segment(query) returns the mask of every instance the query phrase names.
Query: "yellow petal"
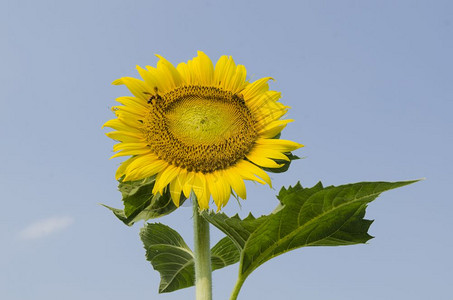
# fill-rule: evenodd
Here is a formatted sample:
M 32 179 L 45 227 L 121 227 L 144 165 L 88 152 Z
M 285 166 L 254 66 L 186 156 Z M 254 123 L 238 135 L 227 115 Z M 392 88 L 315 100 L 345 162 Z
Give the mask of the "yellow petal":
M 263 155 L 262 151 L 255 149 L 251 150 L 246 156 L 249 160 L 258 165 L 263 167 L 272 168 L 278 168 L 283 166 L 283 164 L 277 164 L 274 160 L 267 158 Z
M 110 157 L 110 159 L 117 157 L 124 156 L 135 155 L 139 155 L 151 153 L 149 149 L 142 148 L 144 149 L 132 149 L 122 150 L 122 151 L 117 153 Z
M 224 206 L 227 204 L 229 199 L 231 195 L 231 187 L 227 180 L 223 177 L 221 177 L 222 172 L 218 171 L 214 173 L 214 176 L 216 176 L 218 180 L 216 182 L 217 189 L 219 192 L 219 198 L 216 204 L 218 208 L 217 212 L 218 211 Z
M 201 85 L 210 86 L 211 86 L 213 81 L 214 75 L 214 68 L 212 62 L 208 56 L 201 51 L 198 51 L 198 56 L 193 59 L 194 64 L 194 68 L 198 78 Z
M 236 93 L 240 91 L 244 88 L 246 81 L 245 83 L 246 77 L 246 70 L 244 66 L 242 65 L 237 65 L 235 74 L 234 75 L 230 83 L 229 90 L 233 91 L 232 92 L 232 93 Z
M 221 192 L 218 188 L 218 185 L 216 184 L 218 180 L 216 176 L 215 177 L 212 173 L 208 173 L 204 175 L 209 186 L 209 190 L 215 203 L 217 204 L 219 201 L 221 197 Z
M 149 111 L 149 109 L 146 110 L 142 109 L 138 109 L 134 107 L 128 106 L 114 106 L 112 107 L 112 111 L 114 111 L 117 116 L 121 116 L 123 112 L 133 116 L 129 116 L 133 119 L 143 119 L 143 118 Z
M 167 92 L 173 90 L 171 89 L 175 87 L 174 82 L 171 77 L 171 74 L 168 74 L 168 72 L 166 68 L 155 68 L 150 66 L 146 66 L 146 68 L 151 76 L 155 81 L 156 86 L 154 88 L 151 94 L 155 96 L 156 92 L 159 94 L 163 94 Z
M 116 101 L 126 106 L 131 107 L 137 110 L 138 111 L 142 111 L 144 110 L 149 111 L 150 108 L 148 103 L 141 98 L 131 97 L 120 97 L 116 99 Z
M 162 160 L 158 160 L 146 165 L 142 165 L 136 168 L 131 171 L 126 170 L 126 175 L 125 179 L 126 181 L 133 180 L 137 180 L 149 177 L 159 173 L 166 169 L 168 165 L 169 164 Z
M 195 173 L 193 172 L 187 172 L 186 178 L 185 179 L 185 183 L 183 186 L 183 192 L 186 198 L 189 198 L 192 190 L 193 182 L 195 177 Z
M 304 145 L 291 141 L 287 140 L 277 139 L 259 139 L 255 141 L 255 143 L 278 151 L 285 152 L 290 152 L 300 148 L 304 146 Z
M 274 121 L 270 123 L 266 126 L 258 130 L 259 136 L 262 138 L 273 138 L 277 136 L 286 126 L 289 123 L 295 121 L 291 119 L 287 119 L 289 120 L 280 120 Z
M 222 176 L 226 179 L 238 196 L 243 199 L 246 199 L 246 187 L 244 182 L 240 174 L 235 171 L 235 168 L 230 168 L 226 170 L 223 170 Z
M 151 91 L 151 89 L 142 81 L 138 79 L 130 77 L 122 77 L 121 80 L 123 84 L 125 84 L 132 94 L 138 98 L 145 100 L 148 100 L 149 96 L 148 95 Z
M 162 70 L 166 77 L 171 83 L 172 81 L 172 88 L 179 87 L 183 82 L 180 74 L 174 66 L 167 60 L 163 57 L 159 55 L 155 55 L 160 59 L 157 64 L 157 68 Z
M 131 126 L 132 124 L 128 122 L 126 122 L 122 119 L 113 119 L 108 121 L 101 127 L 107 127 L 120 131 L 128 131 L 136 133 L 141 133 L 141 131 L 137 128 L 139 127 Z
M 138 156 L 134 161 L 130 163 L 126 170 L 128 173 L 132 172 L 136 169 L 146 167 L 161 161 L 157 156 L 151 153 L 148 153 L 150 154 Z
M 257 144 L 251 152 L 254 152 L 254 155 L 259 155 L 268 158 L 278 160 L 290 161 L 290 159 L 282 152 L 281 151 L 266 147 L 261 147 L 261 146 Z
M 132 157 L 121 163 L 121 164 L 117 170 L 115 175 L 115 179 L 117 179 L 117 180 L 123 176 L 124 175 L 127 168 L 137 157 Z
M 127 131 L 112 131 L 114 132 L 110 132 L 106 133 L 107 136 L 112 139 L 123 142 L 130 142 L 135 143 L 142 142 L 144 141 L 144 137 L 142 135 L 135 133 Z
M 222 86 L 223 82 L 222 81 L 222 77 L 224 74 L 224 69 L 226 64 L 228 60 L 228 57 L 226 56 L 221 56 L 217 62 L 215 66 L 214 73 L 214 84 L 217 86 Z
M 184 63 L 180 63 L 179 65 L 178 63 L 177 69 L 180 74 L 182 79 L 185 84 L 192 84 L 192 74 L 189 70 L 188 66 Z
M 147 148 L 145 149 L 149 150 L 146 143 L 120 143 L 113 146 L 113 149 L 115 152 L 121 150 L 129 150 L 136 149 L 140 150 L 144 148 Z
M 251 98 L 247 102 L 250 109 L 255 110 L 261 109 L 263 108 L 269 110 L 279 110 L 285 108 L 285 106 L 278 102 L 277 102 L 281 97 L 281 93 L 276 91 L 266 91 L 261 94 Z
M 155 76 L 154 76 L 147 70 L 146 70 L 139 66 L 136 66 L 136 68 L 142 78 L 148 87 L 148 88 L 151 92 L 149 93 L 153 93 L 155 89 L 155 87 L 158 87 L 158 81 Z M 147 98 L 149 99 L 150 95 L 149 94 Z
M 231 194 L 231 189 L 228 183 L 223 177 L 219 176 L 220 172 L 211 173 L 205 174 L 206 181 L 209 186 L 209 190 L 215 203 L 219 209 L 227 203 L 229 198 Z
M 185 180 L 187 172 L 186 170 L 181 170 L 178 176 L 175 177 L 170 183 L 170 191 L 172 199 L 174 203 L 178 208 L 179 204 L 183 187 L 186 183 Z
M 236 164 L 236 167 L 242 176 L 246 179 L 253 180 L 259 182 L 263 184 L 267 183 L 271 188 L 272 186 L 271 180 L 268 174 L 260 168 L 249 162 L 242 160 Z
M 247 86 L 242 93 L 244 97 L 245 100 L 252 99 L 256 96 L 260 95 L 269 89 L 268 81 L 274 79 L 270 77 L 266 77 L 257 80 Z
M 215 72 L 215 80 L 216 84 L 219 84 L 219 86 L 227 90 L 229 90 L 230 85 L 234 75 L 235 75 L 236 71 L 236 66 L 234 60 L 230 57 L 222 56 L 219 60 L 216 65 Z
M 197 198 L 198 204 L 201 210 L 204 210 L 209 208 L 210 193 L 209 190 L 204 174 L 200 173 L 195 173 L 192 188 Z
M 157 175 L 155 184 L 153 188 L 153 194 L 155 194 L 158 192 L 163 195 L 163 189 L 179 174 L 181 169 L 178 167 L 171 165 L 169 165 L 165 170 Z

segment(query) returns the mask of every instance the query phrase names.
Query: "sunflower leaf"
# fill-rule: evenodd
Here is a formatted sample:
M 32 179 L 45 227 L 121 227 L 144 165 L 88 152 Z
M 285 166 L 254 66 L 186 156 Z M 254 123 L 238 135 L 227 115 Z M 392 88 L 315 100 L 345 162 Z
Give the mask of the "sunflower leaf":
M 135 181 L 119 182 L 119 189 L 122 195 L 122 199 L 124 206 L 124 210 L 113 208 L 103 205 L 108 208 L 125 224 L 129 226 L 140 220 L 147 220 L 161 217 L 170 213 L 177 209 L 172 200 L 169 189 L 166 189 L 162 195 L 152 193 L 155 182 L 155 177 L 150 177 L 143 180 Z M 181 195 L 180 204 L 181 204 L 187 199 Z
M 255 231 L 261 224 L 267 220 L 268 216 L 263 216 L 257 219 L 251 213 L 246 219 L 241 219 L 237 214 L 233 217 L 229 217 L 223 213 L 208 212 L 204 211 L 201 215 L 216 227 L 227 235 L 238 248 L 242 250 L 244 248 L 245 244 L 251 233 Z
M 298 183 L 294 187 L 282 188 L 277 198 L 280 202 L 276 210 L 272 213 L 257 219 L 250 215 L 242 221 L 237 215 L 230 218 L 223 214 L 206 213 L 202 215 L 212 224 L 229 236 L 241 250 L 239 281 L 244 281 L 250 274 L 254 270 L 267 261 L 279 255 L 300 247 L 315 246 L 333 246 L 350 245 L 364 243 L 373 237 L 368 234 L 368 229 L 372 221 L 364 219 L 365 211 L 367 204 L 377 198 L 382 192 L 410 184 L 417 181 L 406 181 L 404 182 L 364 182 L 339 186 L 324 187 L 319 183 L 311 188 L 304 188 Z
M 194 268 L 194 255 L 181 236 L 173 229 L 165 225 L 158 223 L 148 223 L 140 230 L 140 236 L 146 251 L 146 259 L 151 262 L 154 269 L 160 273 L 161 279 L 159 287 L 159 293 L 165 293 L 188 287 L 193 286 L 195 281 Z M 235 263 L 239 261 L 240 251 L 229 237 L 225 237 L 216 244 L 211 250 L 211 254 L 212 270 L 216 270 Z
M 219 241 L 211 250 L 211 254 L 212 270 L 217 270 L 232 264 L 239 262 L 240 256 L 240 251 L 233 241 L 229 237 L 225 237 Z
M 149 224 L 144 225 L 140 232 L 140 237 L 144 245 L 146 252 L 146 259 L 151 262 L 153 268 L 159 272 L 161 276 L 161 280 L 159 288 L 160 293 L 170 292 L 179 289 L 188 287 L 194 285 L 194 255 L 192 251 L 187 245 L 181 236 L 176 231 L 165 225 L 159 223 Z

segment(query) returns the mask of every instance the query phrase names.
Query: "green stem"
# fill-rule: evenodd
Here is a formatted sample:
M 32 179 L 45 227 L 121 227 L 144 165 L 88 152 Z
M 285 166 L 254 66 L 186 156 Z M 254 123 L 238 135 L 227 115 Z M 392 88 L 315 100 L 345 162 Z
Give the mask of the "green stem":
M 194 251 L 195 259 L 195 274 L 196 296 L 196 300 L 212 300 L 212 281 L 211 258 L 210 243 L 209 224 L 200 214 L 197 200 L 194 194 L 192 198 L 193 204 L 194 234 L 195 253 Z
M 230 297 L 230 300 L 236 300 L 240 291 L 241 288 L 246 278 L 247 277 L 243 277 L 239 276 L 237 280 L 234 288 Z

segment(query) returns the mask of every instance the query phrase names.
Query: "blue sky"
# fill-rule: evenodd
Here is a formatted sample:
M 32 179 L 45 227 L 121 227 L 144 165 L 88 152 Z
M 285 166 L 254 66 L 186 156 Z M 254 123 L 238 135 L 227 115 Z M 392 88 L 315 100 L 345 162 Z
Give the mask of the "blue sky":
M 233 200 L 225 210 L 228 214 L 269 213 L 276 204 L 275 195 L 281 186 L 300 182 L 310 187 L 320 180 L 326 185 L 375 180 L 397 181 L 427 177 L 422 182 L 384 194 L 368 208 L 367 217 L 375 220 L 369 232 L 376 237 L 366 245 L 330 248 L 306 248 L 297 250 L 268 262 L 248 278 L 239 299 L 275 299 L 281 295 L 288 299 L 369 299 L 451 299 L 453 241 L 450 237 L 453 224 L 450 186 L 452 182 L 453 121 L 453 5 L 451 1 L 287 1 L 280 4 L 273 1 L 3 1 L 0 13 L 0 84 L 1 89 L 0 148 L 0 179 L 2 212 L 0 216 L 0 297 L 7 300 L 40 299 L 193 299 L 193 288 L 158 296 L 158 275 L 145 260 L 138 234 L 141 223 L 128 229 L 98 203 L 119 207 L 121 203 L 113 175 L 121 160 L 110 160 L 113 142 L 104 135 L 101 125 L 113 116 L 109 109 L 117 97 L 129 94 L 124 87 L 111 86 L 112 80 L 124 76 L 137 76 L 135 65 L 155 65 L 157 52 L 176 64 L 190 59 L 201 49 L 216 61 L 220 55 L 232 55 L 237 63 L 246 65 L 251 80 L 270 75 L 276 79 L 270 87 L 283 93 L 282 102 L 293 107 L 287 116 L 296 120 L 283 132 L 283 137 L 307 145 L 296 153 L 307 158 L 294 163 L 287 173 L 273 175 L 275 190 L 252 184 L 247 185 L 249 198 L 239 207 Z M 214 299 L 226 299 L 235 283 L 237 265 L 214 272 Z M 178 229 L 188 242 L 192 243 L 191 208 L 184 207 L 159 221 Z M 213 241 L 220 240 L 221 234 L 213 230 Z

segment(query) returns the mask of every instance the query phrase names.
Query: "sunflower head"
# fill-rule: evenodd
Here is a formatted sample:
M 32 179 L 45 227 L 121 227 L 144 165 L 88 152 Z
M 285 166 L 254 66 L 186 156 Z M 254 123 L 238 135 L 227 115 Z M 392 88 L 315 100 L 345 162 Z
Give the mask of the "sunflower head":
M 156 177 L 153 192 L 163 194 L 164 189 L 169 189 L 174 203 L 178 206 L 181 194 L 187 198 L 193 192 L 196 196 L 201 209 L 208 209 L 211 196 L 219 209 L 227 203 L 232 193 L 246 199 L 245 179 L 271 185 L 270 177 L 263 169 L 269 170 L 281 168 L 281 162 L 289 161 L 288 153 L 303 146 L 291 141 L 275 138 L 291 120 L 281 120 L 289 108 L 278 102 L 281 93 L 269 90 L 268 82 L 271 78 L 262 78 L 251 83 L 246 80 L 246 70 L 244 66 L 235 64 L 231 57 L 222 56 L 214 66 L 210 59 L 202 52 L 198 52 L 198 56 L 186 63 L 180 63 L 176 68 L 164 58 L 160 56 L 156 67 L 137 68 L 142 80 L 125 76 L 113 82 L 114 85 L 125 84 L 134 96 L 117 98 L 121 105 L 111 108 L 117 117 L 103 124 L 115 130 L 106 135 L 120 142 L 114 146 L 114 150 L 119 152 L 112 156 L 132 156 L 121 164 L 116 173 L 116 179 L 121 178 L 123 182 L 144 179 L 152 176 Z

